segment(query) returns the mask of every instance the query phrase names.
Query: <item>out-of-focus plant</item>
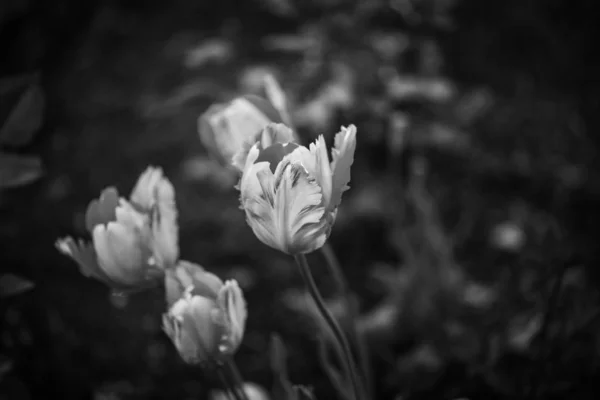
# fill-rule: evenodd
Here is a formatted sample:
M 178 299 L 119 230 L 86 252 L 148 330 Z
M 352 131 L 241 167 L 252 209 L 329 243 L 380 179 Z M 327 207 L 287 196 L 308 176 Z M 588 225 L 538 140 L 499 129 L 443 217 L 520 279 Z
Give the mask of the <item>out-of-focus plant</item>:
M 198 124 L 198 130 L 202 143 L 209 151 L 209 155 L 213 157 L 224 166 L 230 166 L 234 156 L 244 143 L 261 132 L 265 126 L 273 122 L 282 122 L 280 114 L 267 100 L 255 95 L 247 95 L 236 98 L 225 104 L 214 104 L 199 117 Z
M 41 161 L 38 156 L 19 154 L 13 151 L 25 147 L 31 142 L 42 126 L 45 106 L 45 98 L 39 83 L 39 74 L 25 74 L 0 79 L 0 191 L 20 187 L 32 183 L 41 177 L 43 170 Z
M 0 276 L 0 298 L 5 298 L 21 294 L 27 292 L 35 287 L 34 283 L 22 277 L 12 274 L 4 274 Z

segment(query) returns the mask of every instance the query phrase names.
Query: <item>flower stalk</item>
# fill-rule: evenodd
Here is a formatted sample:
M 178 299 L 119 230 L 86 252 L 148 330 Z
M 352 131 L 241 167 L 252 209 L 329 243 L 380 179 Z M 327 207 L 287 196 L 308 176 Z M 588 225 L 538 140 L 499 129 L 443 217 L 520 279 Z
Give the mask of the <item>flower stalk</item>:
M 295 260 L 298 265 L 305 284 L 319 311 L 331 329 L 334 336 L 341 346 L 343 350 L 344 357 L 344 361 L 349 372 L 349 378 L 352 384 L 353 400 L 361 400 L 360 379 L 352 355 L 348 341 L 340 326 L 327 308 L 312 276 L 306 257 L 302 254 L 295 255 Z
M 340 295 L 344 301 L 348 313 L 347 318 L 347 327 L 351 341 L 356 348 L 362 377 L 365 385 L 361 393 L 368 398 L 372 398 L 372 383 L 371 370 L 369 366 L 369 357 L 368 348 L 365 343 L 364 338 L 358 331 L 356 325 L 356 309 L 353 305 L 349 286 L 342 272 L 341 268 L 334 251 L 327 241 L 321 249 L 320 249 L 326 261 L 326 263 L 336 285 L 337 295 Z
M 249 400 L 247 395 L 244 389 L 244 381 L 235 363 L 231 358 L 225 362 L 223 366 L 225 373 L 229 378 L 236 400 Z

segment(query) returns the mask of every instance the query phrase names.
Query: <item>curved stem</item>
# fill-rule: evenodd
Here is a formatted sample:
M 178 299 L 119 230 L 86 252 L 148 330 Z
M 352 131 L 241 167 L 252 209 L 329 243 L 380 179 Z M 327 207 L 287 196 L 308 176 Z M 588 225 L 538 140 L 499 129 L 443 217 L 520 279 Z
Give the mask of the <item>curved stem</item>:
M 359 376 L 354 362 L 349 344 L 341 328 L 335 319 L 328 310 L 312 276 L 305 255 L 299 254 L 294 257 L 299 267 L 303 278 L 311 296 L 315 302 L 319 311 L 331 329 L 336 339 L 341 345 L 343 350 L 345 361 L 350 372 L 350 379 L 352 383 L 352 387 L 355 400 L 359 400 L 360 392 L 359 387 Z
M 340 265 L 334 252 L 328 242 L 324 242 L 326 243 L 320 249 L 325 259 L 330 272 L 336 284 L 336 289 L 338 293 L 342 295 L 346 298 L 348 298 L 349 292 L 348 285 L 341 270 Z
M 352 303 L 351 293 L 347 282 L 344 276 L 340 265 L 335 253 L 327 241 L 320 249 L 325 259 L 331 274 L 336 284 L 336 290 L 343 298 L 349 314 L 348 330 L 350 334 L 350 339 L 356 347 L 362 376 L 365 382 L 364 394 L 370 398 L 372 397 L 372 381 L 371 370 L 369 366 L 369 352 L 362 336 L 359 333 L 356 326 L 356 309 Z
M 234 391 L 236 392 L 236 397 L 242 400 L 249 400 L 243 387 L 244 382 L 242 377 L 234 361 L 230 359 L 225 362 L 225 367 L 228 371 L 230 379 L 234 387 Z
M 217 374 L 222 383 L 224 387 L 224 392 L 225 392 L 228 399 L 233 400 L 240 400 L 238 396 L 235 391 L 236 390 L 230 386 L 232 386 L 223 370 L 221 368 L 217 368 Z

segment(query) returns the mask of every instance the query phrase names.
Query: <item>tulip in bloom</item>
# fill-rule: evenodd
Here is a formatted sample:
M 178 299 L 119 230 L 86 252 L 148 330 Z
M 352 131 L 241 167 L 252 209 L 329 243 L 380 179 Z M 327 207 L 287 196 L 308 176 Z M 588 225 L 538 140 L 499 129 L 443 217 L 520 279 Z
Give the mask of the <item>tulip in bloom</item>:
M 291 130 L 282 124 L 270 124 L 263 132 L 262 137 L 268 137 L 272 139 L 266 147 L 260 142 L 255 142 L 245 154 L 245 149 L 235 158 L 244 165 L 239 187 L 241 207 L 245 211 L 247 221 L 257 237 L 265 244 L 291 255 L 309 253 L 323 246 L 331 231 L 342 195 L 348 188 L 356 143 L 356 129 L 354 125 L 343 127 L 335 137 L 331 163 L 329 159 L 327 149 L 322 135 L 307 148 L 291 141 Z
M 265 126 L 272 122 L 282 122 L 282 117 L 269 101 L 255 95 L 246 95 L 235 99 L 226 104 L 215 104 L 202 114 L 198 121 L 198 129 L 201 141 L 211 155 L 224 165 L 229 166 L 233 157 L 247 141 L 261 132 Z
M 205 366 L 214 365 L 220 363 L 235 352 L 241 343 L 243 337 L 247 315 L 246 304 L 241 290 L 235 280 L 231 280 L 221 283 L 216 295 L 214 291 L 215 276 L 208 273 L 203 276 L 199 274 L 195 276 L 200 278 L 203 285 L 187 287 L 182 297 L 174 303 L 163 317 L 164 330 L 171 339 L 184 361 L 190 364 L 199 364 Z
M 118 192 L 113 186 L 103 190 L 99 198 L 91 202 L 87 209 L 85 217 L 86 227 L 92 236 L 92 242 L 88 243 L 68 237 L 58 240 L 56 244 L 58 250 L 74 259 L 79 264 L 81 272 L 86 276 L 96 278 L 118 291 L 131 292 L 155 285 L 164 276 L 164 269 L 173 266 L 178 258 L 177 216 L 175 205 L 173 185 L 164 177 L 161 169 L 149 167 L 140 177 L 130 197 L 130 201 L 120 197 Z

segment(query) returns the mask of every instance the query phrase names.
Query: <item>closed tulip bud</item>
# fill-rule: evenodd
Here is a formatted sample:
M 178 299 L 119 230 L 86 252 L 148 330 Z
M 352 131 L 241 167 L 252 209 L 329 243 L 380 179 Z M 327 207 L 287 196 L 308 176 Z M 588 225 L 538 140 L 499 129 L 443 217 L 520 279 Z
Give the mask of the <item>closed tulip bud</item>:
M 175 265 L 178 254 L 176 214 L 173 189 L 167 179 L 163 177 L 161 169 L 149 168 L 141 176 L 132 193 L 130 202 L 120 197 L 118 191 L 112 187 L 105 189 L 98 199 L 92 201 L 86 210 L 85 221 L 86 228 L 92 237 L 92 242 L 77 241 L 70 237 L 59 239 L 56 244 L 58 250 L 74 259 L 79 265 L 82 273 L 86 276 L 98 279 L 117 291 L 132 292 L 156 285 L 164 274 L 164 269 Z
M 282 122 L 280 114 L 267 100 L 255 95 L 246 95 L 235 99 L 225 104 L 215 104 L 200 116 L 198 123 L 198 129 L 201 141 L 211 156 L 224 165 L 229 167 L 235 154 L 239 152 L 244 144 L 255 137 L 271 122 Z
M 192 275 L 187 273 L 185 265 L 179 272 L 182 276 L 181 282 L 185 282 L 189 278 L 193 281 L 199 280 L 200 286 L 188 286 L 184 292 L 183 297 L 174 302 L 167 313 L 163 315 L 164 330 L 171 339 L 184 361 L 190 364 L 208 365 L 221 362 L 227 357 L 235 353 L 243 338 L 247 313 L 246 304 L 242 293 L 236 281 L 228 281 L 221 285 L 216 293 L 214 292 L 215 276 L 208 273 L 204 274 L 196 269 Z M 178 281 L 177 273 L 172 273 L 172 278 Z
M 248 400 L 269 400 L 270 397 L 267 391 L 262 387 L 254 383 L 250 382 L 244 382 L 242 388 L 247 397 Z M 225 392 L 221 391 L 211 391 L 209 398 L 211 400 L 229 400 L 229 398 Z
M 257 141 L 246 154 L 239 157 L 245 160 L 241 180 L 239 184 L 241 207 L 245 212 L 247 221 L 257 237 L 264 243 L 285 253 L 293 255 L 311 252 L 323 246 L 331 231 L 342 195 L 348 188 L 356 143 L 356 127 L 352 125 L 347 128 L 343 127 L 335 137 L 331 163 L 329 159 L 327 149 L 322 135 L 307 148 L 293 142 L 283 143 L 275 140 L 267 148 Z M 272 124 L 264 130 L 273 130 L 279 133 L 270 133 L 269 137 L 289 135 L 288 128 L 280 124 Z

